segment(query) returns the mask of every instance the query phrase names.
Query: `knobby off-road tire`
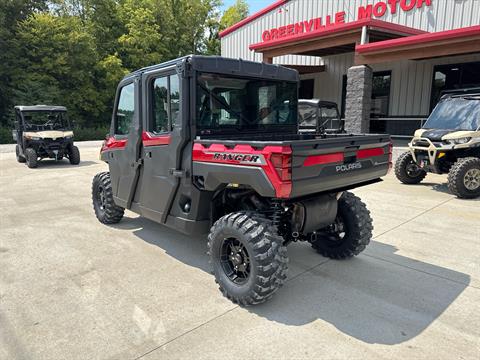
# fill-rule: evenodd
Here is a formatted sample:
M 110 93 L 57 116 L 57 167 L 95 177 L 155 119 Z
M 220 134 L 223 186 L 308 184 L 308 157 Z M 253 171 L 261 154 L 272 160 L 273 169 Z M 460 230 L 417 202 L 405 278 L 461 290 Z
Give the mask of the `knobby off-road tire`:
M 38 157 L 36 151 L 32 148 L 27 148 L 25 151 L 25 153 L 26 163 L 29 168 L 36 168 L 38 165 Z
M 104 224 L 114 224 L 119 222 L 122 218 L 124 214 L 124 208 L 118 206 L 114 203 L 113 194 L 109 172 L 103 172 L 98 174 L 93 178 L 92 189 L 92 196 L 93 206 L 97 219 Z
M 21 156 L 20 153 L 20 149 L 18 143 L 16 146 L 16 156 L 17 162 L 21 163 L 25 163 L 26 161 L 25 157 Z
M 78 165 L 80 162 L 80 154 L 79 150 L 77 146 L 72 145 L 70 148 L 69 155 L 69 160 L 72 165 Z
M 416 164 L 411 153 L 409 152 L 405 152 L 398 158 L 395 164 L 395 174 L 398 180 L 405 184 L 418 184 L 426 177 L 427 173 Z
M 371 240 L 373 227 L 371 216 L 365 204 L 356 196 L 348 192 L 344 192 L 338 201 L 338 208 L 337 217 L 335 223 L 326 228 L 319 230 L 316 235 L 316 240 L 312 242 L 312 247 L 320 254 L 326 257 L 334 259 L 345 259 L 357 255 L 364 250 Z
M 276 234 L 275 228 L 271 225 L 271 221 L 254 212 L 236 212 L 224 216 L 215 222 L 208 237 L 208 252 L 216 280 L 223 295 L 235 303 L 246 306 L 263 303 L 272 297 L 275 292 L 283 285 L 287 276 L 288 260 L 286 248 L 283 244 L 283 238 Z
M 480 158 L 470 157 L 460 159 L 454 164 L 450 170 L 448 177 L 448 185 L 450 192 L 460 198 L 473 198 L 480 197 Z

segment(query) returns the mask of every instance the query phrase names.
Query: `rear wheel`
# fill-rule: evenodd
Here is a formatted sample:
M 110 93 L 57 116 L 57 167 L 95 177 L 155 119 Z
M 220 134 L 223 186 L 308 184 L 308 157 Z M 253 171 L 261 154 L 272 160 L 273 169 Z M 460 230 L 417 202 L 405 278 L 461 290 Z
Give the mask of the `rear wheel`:
M 26 160 L 24 156 L 20 155 L 20 148 L 18 144 L 16 146 L 16 158 L 19 163 L 25 163 L 26 161 Z
M 480 158 L 469 157 L 460 159 L 453 165 L 449 173 L 448 180 L 448 185 L 450 192 L 460 198 L 473 198 L 480 197 Z
M 223 216 L 213 226 L 208 237 L 208 251 L 216 280 L 220 287 L 221 292 L 230 300 L 241 305 L 252 305 L 261 303 L 271 298 L 276 291 L 281 287 L 286 279 L 288 260 L 285 246 L 283 246 L 283 238 L 277 235 L 271 221 L 253 212 L 236 212 Z
M 29 168 L 36 168 L 38 165 L 38 156 L 34 148 L 27 148 L 25 151 L 25 155 L 26 163 Z
M 395 166 L 395 174 L 398 180 L 406 184 L 417 184 L 421 182 L 425 178 L 427 174 L 424 170 L 417 165 L 413 158 L 412 154 L 409 152 L 404 152 L 397 160 Z
M 80 162 L 80 154 L 79 150 L 77 146 L 71 145 L 69 153 L 69 160 L 72 165 L 78 165 Z
M 352 257 L 358 254 L 364 250 L 371 240 L 373 227 L 370 213 L 367 209 L 365 204 L 356 196 L 348 192 L 344 192 L 338 201 L 338 210 L 335 222 L 327 227 L 319 230 L 312 235 L 312 246 L 317 252 L 326 257 L 334 259 L 343 259 Z
M 117 206 L 114 202 L 110 176 L 109 172 L 103 172 L 96 175 L 93 180 L 92 187 L 92 198 L 94 211 L 97 218 L 101 223 L 110 224 L 118 223 L 122 218 L 124 214 L 124 208 Z

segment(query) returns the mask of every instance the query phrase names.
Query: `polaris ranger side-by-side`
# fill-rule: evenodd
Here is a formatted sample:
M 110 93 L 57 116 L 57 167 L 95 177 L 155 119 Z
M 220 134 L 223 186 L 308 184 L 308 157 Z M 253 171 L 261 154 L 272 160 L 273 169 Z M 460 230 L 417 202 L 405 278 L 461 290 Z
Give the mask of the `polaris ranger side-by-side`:
M 119 223 L 126 209 L 187 234 L 208 233 L 208 251 L 216 279 L 224 295 L 233 301 L 245 305 L 258 304 L 270 298 L 286 279 L 288 259 L 285 245 L 293 241 L 309 241 L 320 254 L 337 260 L 360 254 L 372 237 L 372 221 L 365 205 L 348 190 L 376 182 L 388 172 L 391 162 L 391 143 L 388 135 L 329 135 L 319 136 L 298 134 L 298 72 L 283 67 L 217 57 L 188 56 L 162 64 L 142 69 L 125 77 L 118 86 L 110 133 L 101 150 L 101 158 L 109 164 L 109 171 L 94 176 L 92 189 L 93 205 L 97 217 L 103 224 Z
M 406 184 L 419 184 L 429 172 L 439 174 L 448 173 L 448 185 L 450 192 L 460 198 L 475 198 L 480 196 L 480 87 L 479 89 L 459 90 L 445 94 L 432 112 L 422 129 L 416 131 L 412 140 L 409 144 L 409 151 L 400 156 L 395 165 L 395 174 L 400 181 Z
M 342 120 L 336 102 L 324 101 L 317 99 L 299 99 L 298 103 L 299 117 L 299 133 L 304 134 L 315 134 L 320 135 L 326 133 L 344 133 L 344 120 Z
M 15 130 L 13 130 L 13 137 L 16 142 L 16 157 L 18 162 L 22 163 L 26 163 L 29 168 L 35 168 L 38 164 L 38 160 L 49 158 L 57 160 L 61 160 L 66 156 L 72 165 L 78 165 L 80 162 L 80 154 L 79 150 L 73 143 L 73 133 L 71 124 L 67 116 L 67 108 L 60 106 L 34 105 L 36 106 L 15 106 Z

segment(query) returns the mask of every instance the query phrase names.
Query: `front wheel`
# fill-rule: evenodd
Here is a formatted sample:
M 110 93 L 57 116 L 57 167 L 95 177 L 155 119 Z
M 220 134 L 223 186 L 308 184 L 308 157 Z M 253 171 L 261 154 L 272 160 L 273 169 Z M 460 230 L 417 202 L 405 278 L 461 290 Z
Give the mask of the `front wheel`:
M 27 148 L 25 151 L 25 153 L 26 163 L 29 168 L 36 168 L 38 165 L 38 156 L 36 151 L 32 148 Z
M 480 158 L 468 157 L 470 158 L 460 158 L 452 167 L 448 176 L 448 185 L 450 192 L 460 198 L 473 198 L 480 197 Z
M 17 162 L 21 163 L 25 163 L 26 161 L 25 157 L 21 155 L 20 154 L 20 148 L 18 144 L 16 146 L 16 156 Z
M 70 148 L 69 155 L 69 160 L 72 165 L 78 165 L 80 162 L 80 154 L 79 150 L 77 146 L 72 145 Z
M 421 182 L 425 178 L 427 173 L 421 168 L 417 165 L 413 158 L 412 154 L 409 152 L 405 152 L 398 158 L 395 164 L 395 174 L 398 180 L 405 184 L 417 184 Z
M 92 196 L 93 206 L 97 219 L 104 224 L 114 224 L 119 222 L 122 218 L 124 214 L 124 208 L 118 206 L 114 203 L 113 194 L 109 172 L 103 172 L 96 175 L 93 180 L 92 187 Z
M 320 254 L 326 257 L 334 259 L 343 259 L 353 257 L 363 251 L 369 243 L 372 237 L 373 226 L 371 216 L 364 203 L 356 196 L 349 192 L 344 192 L 338 201 L 337 217 L 334 223 L 312 234 L 312 247 Z
M 208 237 L 208 251 L 216 280 L 222 293 L 230 300 L 241 305 L 252 305 L 261 303 L 271 298 L 276 291 L 281 287 L 286 279 L 288 260 L 285 246 L 283 246 L 283 238 L 277 235 L 271 221 L 254 212 L 236 212 L 224 216 L 215 222 Z

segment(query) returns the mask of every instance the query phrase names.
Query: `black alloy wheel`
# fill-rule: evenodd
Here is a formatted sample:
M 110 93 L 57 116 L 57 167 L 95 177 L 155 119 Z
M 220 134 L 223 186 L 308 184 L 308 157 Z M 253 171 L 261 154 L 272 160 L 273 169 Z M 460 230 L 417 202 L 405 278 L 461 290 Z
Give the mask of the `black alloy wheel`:
M 221 255 L 220 255 L 222 267 L 228 278 L 233 282 L 240 285 L 246 283 L 250 275 L 250 260 L 248 252 L 245 246 L 236 238 L 229 237 L 229 238 L 224 239 L 221 249 Z
M 114 224 L 119 222 L 122 218 L 124 214 L 124 209 L 116 205 L 113 198 L 113 193 L 111 184 L 110 175 L 107 171 L 96 175 L 93 180 L 92 187 L 92 199 L 94 211 L 97 218 L 101 223 L 108 224 Z
M 243 305 L 251 305 L 263 303 L 272 297 L 275 292 L 282 286 L 286 279 L 288 260 L 283 238 L 278 235 L 270 220 L 260 214 L 253 212 L 242 211 L 228 214 L 218 219 L 212 227 L 208 236 L 208 252 L 215 277 L 223 295 L 235 303 Z
M 427 173 L 417 164 L 413 158 L 412 154 L 408 151 L 399 156 L 395 164 L 395 174 L 398 180 L 405 184 L 418 184 L 426 177 Z

